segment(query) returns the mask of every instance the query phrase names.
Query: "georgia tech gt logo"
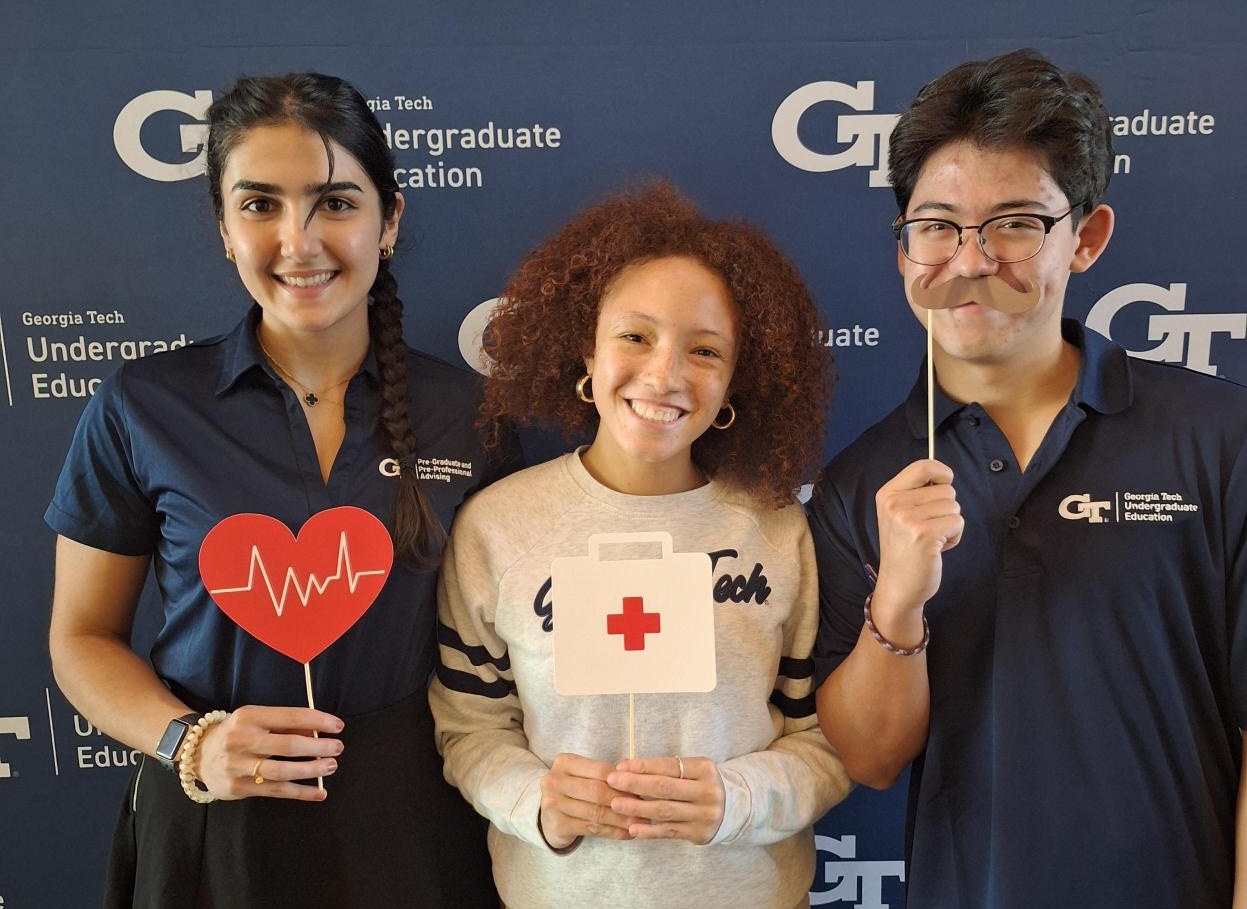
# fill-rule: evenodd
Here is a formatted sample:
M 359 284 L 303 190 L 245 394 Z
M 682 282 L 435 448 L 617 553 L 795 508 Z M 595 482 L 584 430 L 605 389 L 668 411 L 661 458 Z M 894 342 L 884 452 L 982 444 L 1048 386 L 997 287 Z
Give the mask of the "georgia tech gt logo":
M 851 903 L 858 909 L 888 909 L 890 904 L 882 901 L 884 880 L 894 878 L 903 883 L 905 879 L 905 862 L 900 860 L 856 860 L 856 836 L 847 834 L 837 838 L 819 834 L 815 837 L 817 851 L 835 857 L 817 867 L 813 890 L 810 894 L 810 906 L 820 906 L 836 903 Z M 818 889 L 821 883 L 831 885 L 828 889 Z
M 777 108 L 772 121 L 772 139 L 777 152 L 794 167 L 811 172 L 826 172 L 853 166 L 870 167 L 869 186 L 874 187 L 888 187 L 888 138 L 899 115 L 870 113 L 874 105 L 874 81 L 862 81 L 852 85 L 831 81 L 819 81 L 802 86 L 786 97 Z M 801 117 L 814 106 L 823 102 L 837 102 L 855 110 L 869 113 L 841 114 L 837 119 L 837 141 L 850 145 L 846 150 L 832 153 L 814 151 L 802 142 L 798 129 Z
M 1083 493 L 1068 495 L 1062 500 L 1058 508 L 1059 515 L 1068 520 L 1086 520 L 1092 524 L 1106 523 L 1110 520 L 1104 517 L 1104 512 L 1112 509 L 1113 505 L 1112 501 L 1092 501 L 1090 494 Z
M 203 121 L 213 98 L 209 90 L 198 90 L 192 95 L 170 90 L 156 90 L 139 95 L 124 106 L 114 122 L 113 139 L 117 153 L 125 164 L 140 175 L 160 182 L 174 182 L 197 176 L 203 172 L 207 126 Z M 179 130 L 181 151 L 189 153 L 199 152 L 194 158 L 182 163 L 169 163 L 152 156 L 142 145 L 141 136 L 143 125 L 152 115 L 166 111 L 173 111 L 185 114 L 200 122 L 180 125 Z
M 29 740 L 31 736 L 29 718 L 24 716 L 14 716 L 12 717 L 0 717 L 0 735 L 9 734 L 20 740 Z M 0 759 L 0 779 L 9 778 L 13 775 L 10 765 Z
M 1212 337 L 1218 334 L 1227 334 L 1233 339 L 1247 339 L 1247 313 L 1186 313 L 1186 283 L 1175 283 L 1167 287 L 1144 283 L 1131 283 L 1117 288 L 1104 295 L 1090 310 L 1086 319 L 1086 326 L 1110 338 L 1113 319 L 1123 310 L 1135 303 L 1152 303 L 1168 312 L 1150 314 L 1147 323 L 1147 337 L 1158 344 L 1142 350 L 1127 350 L 1131 355 L 1147 360 L 1182 364 L 1192 370 L 1216 376 L 1218 367 L 1211 361 Z

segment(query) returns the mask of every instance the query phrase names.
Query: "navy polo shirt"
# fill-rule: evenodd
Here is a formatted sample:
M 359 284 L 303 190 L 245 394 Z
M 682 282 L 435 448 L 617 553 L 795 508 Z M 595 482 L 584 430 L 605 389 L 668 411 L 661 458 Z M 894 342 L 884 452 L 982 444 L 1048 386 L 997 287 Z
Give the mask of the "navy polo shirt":
M 392 528 L 396 480 L 388 438 L 381 423 L 378 367 L 371 353 L 345 390 L 345 436 L 328 481 L 324 482 L 301 402 L 265 363 L 253 334 L 261 312 L 256 306 L 230 334 L 125 364 L 99 387 L 83 414 L 44 520 L 59 534 L 96 548 L 127 555 L 151 554 L 165 613 L 150 656 L 157 674 L 198 707 L 232 709 L 245 704 L 306 706 L 303 667 L 238 628 L 210 599 L 199 577 L 198 558 L 202 539 L 222 518 L 247 511 L 273 516 L 295 532 L 315 513 L 343 504 L 364 508 Z M 379 597 L 358 622 L 310 664 L 316 707 L 347 716 L 385 707 L 426 685 L 435 660 L 435 571 L 413 571 L 396 563 Z M 413 350 L 408 355 L 409 401 L 425 491 L 446 528 L 463 497 L 515 465 L 518 452 L 509 445 L 497 464 L 487 462 L 472 426 L 480 396 L 477 376 Z
M 1006 439 L 982 408 L 936 395 L 936 457 L 950 466 L 967 527 L 960 545 L 945 555 L 942 588 L 928 603 L 931 712 L 928 743 L 911 770 L 907 831 L 908 907 L 1050 909 L 1054 906 L 1228 908 L 1233 880 L 1234 814 L 1247 705 L 1247 464 L 1247 388 L 1173 366 L 1129 359 L 1120 347 L 1068 320 L 1062 330 L 1083 353 L 1076 388 L 1024 473 L 1019 471 Z M 869 582 L 865 565 L 879 565 L 875 492 L 907 463 L 926 456 L 925 380 L 921 375 L 908 400 L 833 460 L 809 508 L 820 574 L 819 678 L 825 678 L 857 644 Z

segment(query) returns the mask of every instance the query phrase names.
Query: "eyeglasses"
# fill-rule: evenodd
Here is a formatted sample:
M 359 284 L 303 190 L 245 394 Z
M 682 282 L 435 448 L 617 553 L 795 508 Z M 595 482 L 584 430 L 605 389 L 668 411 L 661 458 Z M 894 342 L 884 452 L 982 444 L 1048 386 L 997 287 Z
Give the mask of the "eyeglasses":
M 937 266 L 950 262 L 958 253 L 964 241 L 964 231 L 975 231 L 980 248 L 986 257 L 1000 264 L 1010 264 L 1024 261 L 1038 254 L 1053 227 L 1080 207 L 1080 203 L 1059 216 L 1025 213 L 1011 213 L 992 217 L 977 225 L 960 225 L 950 220 L 935 218 L 902 219 L 899 215 L 891 227 L 906 258 L 918 265 Z

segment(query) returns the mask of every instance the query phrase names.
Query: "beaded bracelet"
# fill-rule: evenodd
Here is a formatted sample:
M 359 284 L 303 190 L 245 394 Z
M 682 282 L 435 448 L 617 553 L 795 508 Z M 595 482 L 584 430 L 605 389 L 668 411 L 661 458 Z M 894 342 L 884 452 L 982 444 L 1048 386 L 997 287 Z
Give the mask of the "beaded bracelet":
M 215 801 L 218 797 L 202 787 L 202 783 L 196 778 L 193 767 L 202 736 L 208 727 L 223 722 L 230 714 L 224 710 L 215 710 L 202 717 L 187 730 L 177 761 L 180 781 L 183 791 L 193 801 L 200 804 L 207 804 Z
M 879 632 L 872 619 L 871 609 L 873 593 L 866 597 L 864 607 L 865 627 L 876 641 L 888 652 L 898 656 L 912 656 L 920 654 L 926 650 L 930 641 L 930 633 L 927 618 L 923 614 L 923 636 L 921 642 L 913 648 L 904 648 L 898 647 L 889 641 Z

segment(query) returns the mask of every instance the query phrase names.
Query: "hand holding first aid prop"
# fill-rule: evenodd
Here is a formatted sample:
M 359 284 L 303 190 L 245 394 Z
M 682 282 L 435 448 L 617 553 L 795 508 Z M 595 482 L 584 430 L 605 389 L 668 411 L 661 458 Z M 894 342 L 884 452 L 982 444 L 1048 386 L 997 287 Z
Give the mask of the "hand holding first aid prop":
M 393 543 L 385 526 L 369 512 L 347 505 L 313 514 L 295 537 L 283 523 L 266 515 L 243 513 L 224 518 L 207 534 L 201 546 L 199 561 L 202 582 L 217 606 L 239 626 L 270 647 L 303 664 L 308 707 L 314 709 L 310 662 L 339 638 L 370 608 L 386 582 L 394 557 Z M 263 781 L 257 760 L 253 774 L 258 786 Z M 318 788 L 323 789 L 323 778 L 318 777 Z
M 551 770 L 550 798 L 579 789 L 584 797 L 562 799 L 560 809 L 575 811 L 578 806 L 603 806 L 590 833 L 618 839 L 640 836 L 681 836 L 708 842 L 722 817 L 722 785 L 711 760 L 677 756 L 636 759 L 634 695 L 650 693 L 707 692 L 717 685 L 711 562 L 706 553 L 675 553 L 669 532 L 592 535 L 588 541 L 588 556 L 555 558 L 551 571 L 555 609 L 553 637 L 555 689 L 562 695 L 628 694 L 628 759 L 615 766 L 577 756 L 560 756 Z M 678 814 L 667 827 L 654 824 L 647 813 L 669 813 L 673 809 Z M 658 554 L 658 558 L 636 558 L 641 551 Z M 603 550 L 625 557 L 604 558 Z M 694 827 L 686 822 L 695 818 L 702 822 Z

